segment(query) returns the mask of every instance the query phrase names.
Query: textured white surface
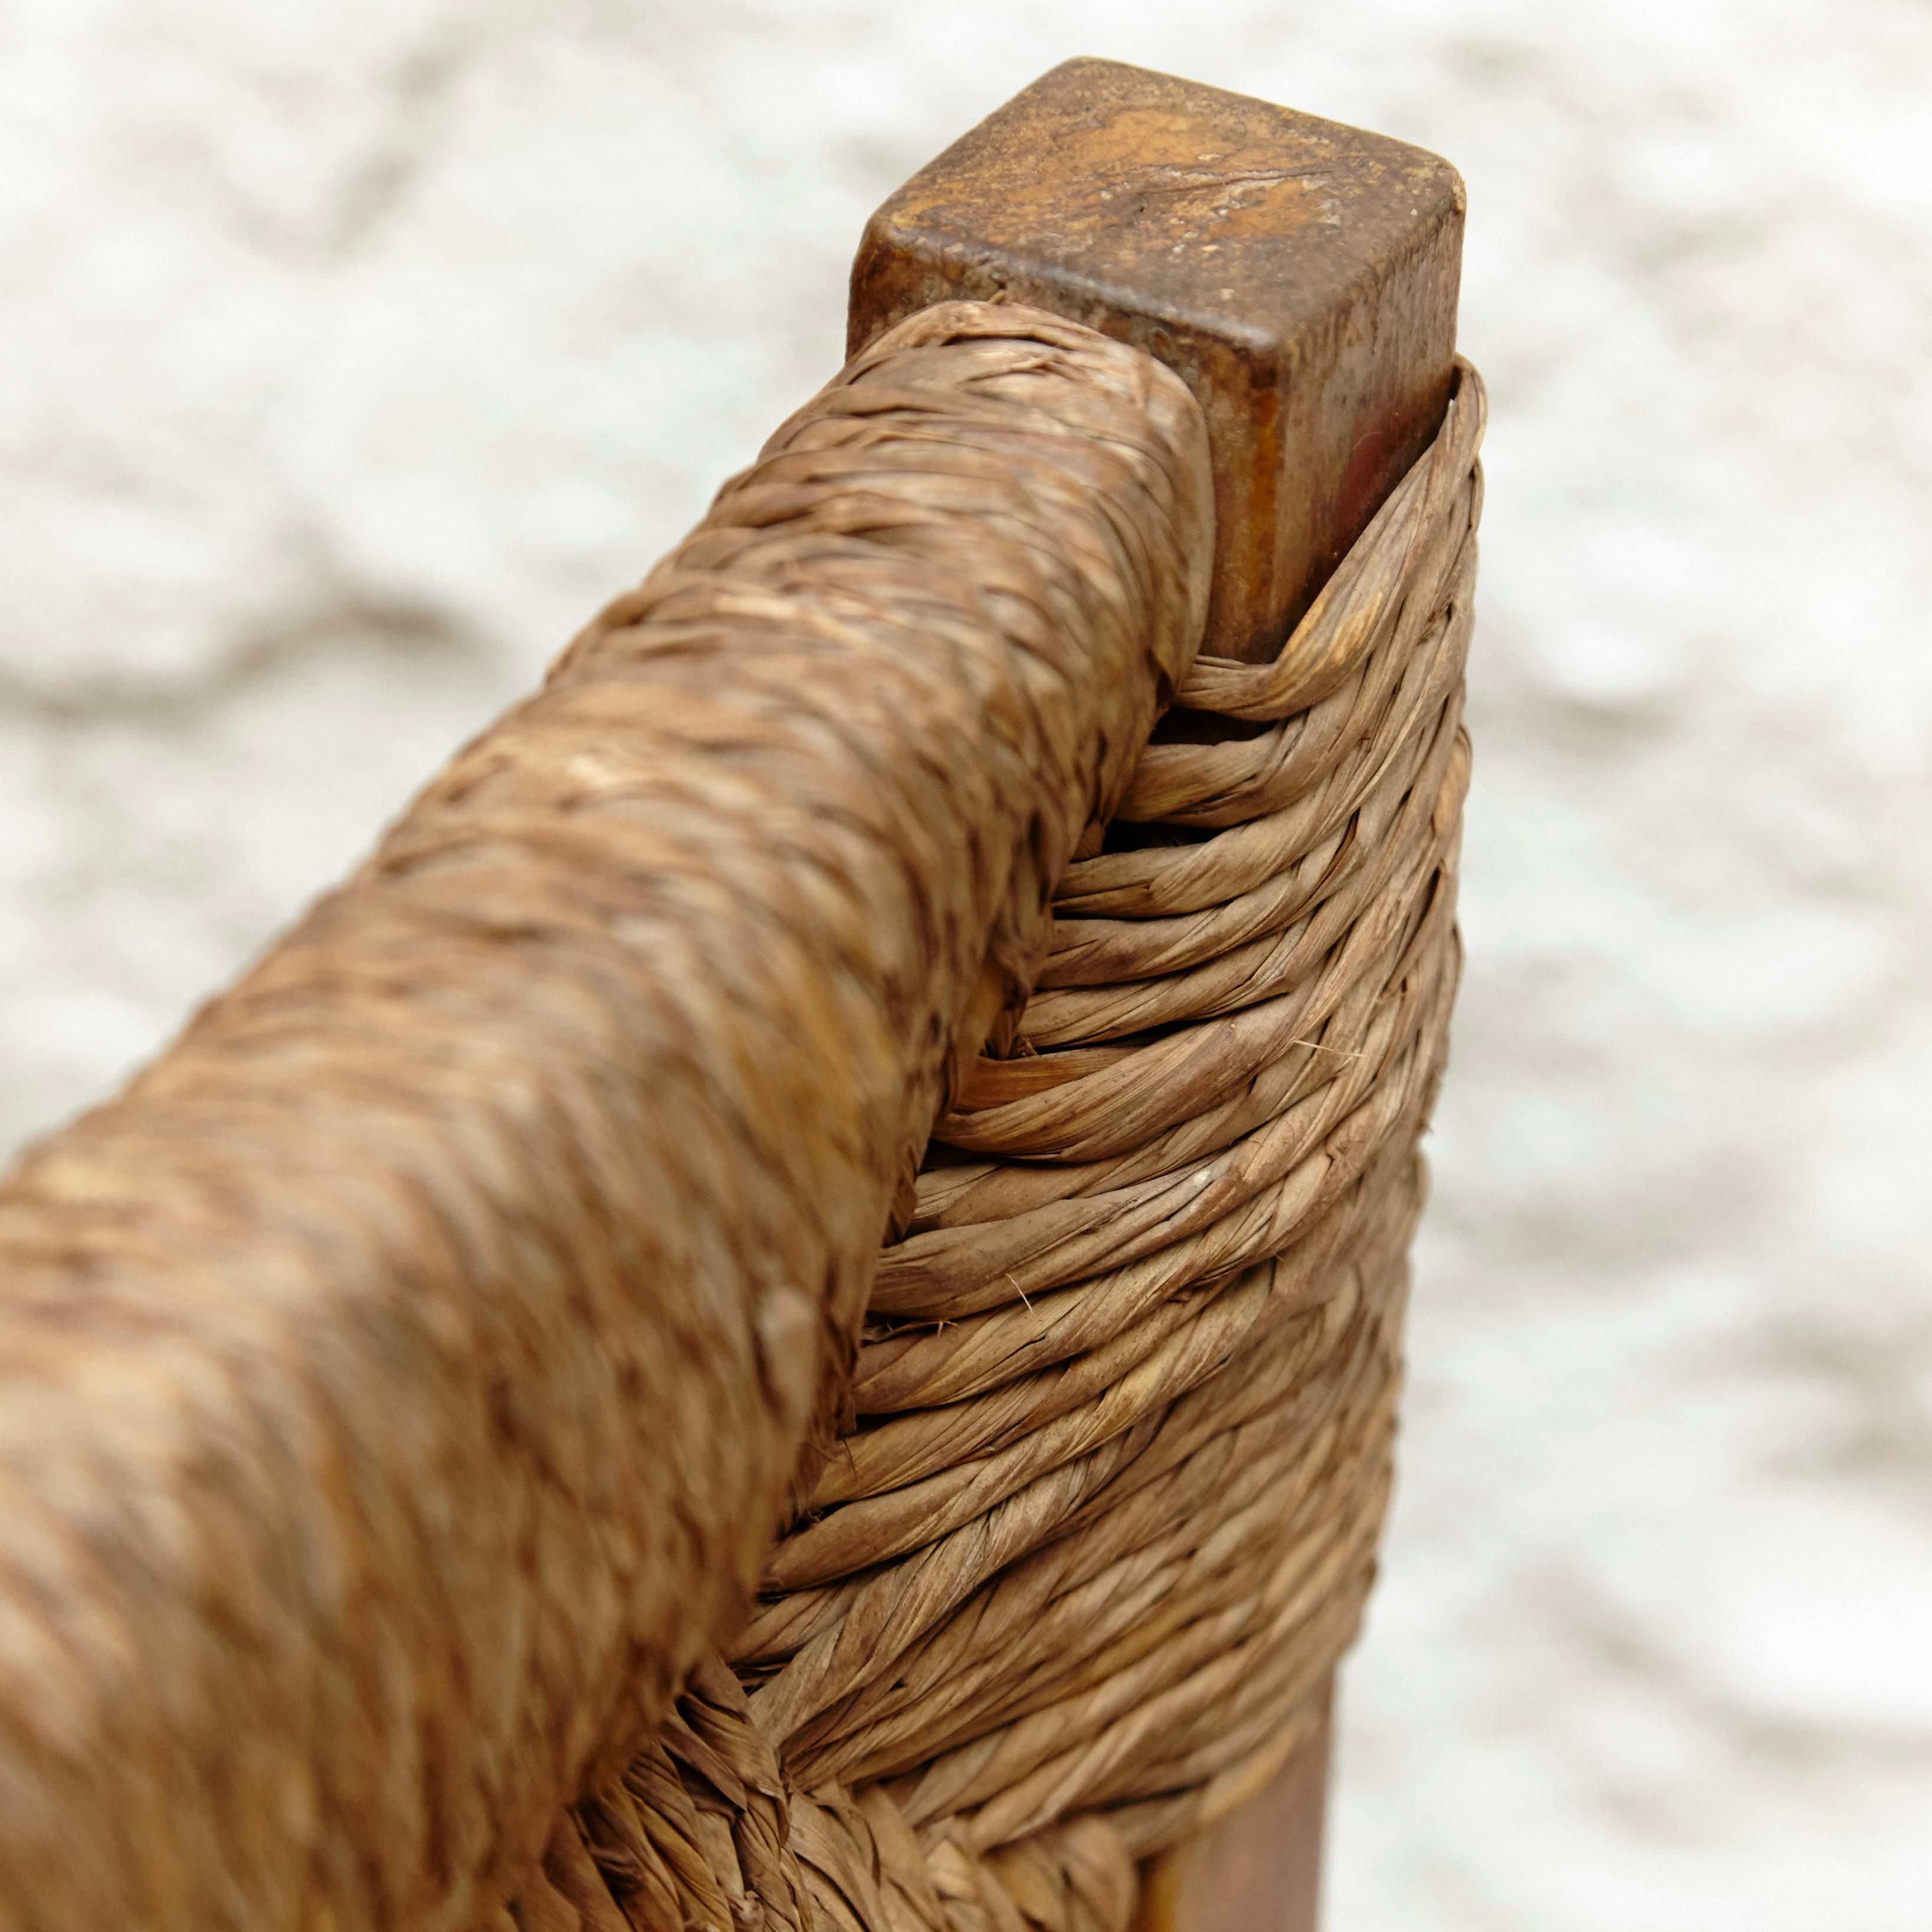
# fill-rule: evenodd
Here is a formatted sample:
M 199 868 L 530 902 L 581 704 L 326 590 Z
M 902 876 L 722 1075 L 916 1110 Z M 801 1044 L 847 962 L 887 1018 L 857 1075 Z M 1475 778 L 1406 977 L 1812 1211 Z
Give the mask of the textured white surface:
M 1463 333 L 1494 399 L 1466 904 L 1471 958 L 1419 1281 L 1404 1488 L 1370 1638 L 1350 1669 L 1330 1922 L 1343 1932 L 1925 1932 L 1932 1910 L 1932 235 L 1925 218 L 1932 14 L 1914 0 L 1362 0 L 1316 8 L 1226 0 L 0 0 L 0 1140 L 17 1141 L 104 1090 L 356 851 L 447 748 L 519 690 L 604 595 L 636 577 L 839 357 L 844 267 L 866 211 L 943 142 L 1054 60 L 1081 51 L 1139 60 L 1421 141 L 1464 170 L 1472 202 Z

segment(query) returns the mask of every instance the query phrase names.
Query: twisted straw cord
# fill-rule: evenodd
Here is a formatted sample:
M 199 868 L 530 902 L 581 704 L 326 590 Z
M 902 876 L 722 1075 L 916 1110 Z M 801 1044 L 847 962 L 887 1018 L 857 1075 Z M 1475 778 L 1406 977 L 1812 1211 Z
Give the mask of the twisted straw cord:
M 535 696 L 470 746 L 418 799 L 370 859 L 116 1100 L 31 1152 L 0 1193 L 0 1923 L 24 1932 L 469 1925 L 525 1880 L 567 1802 L 628 1763 L 518 1906 L 524 1923 L 615 1924 L 607 1873 L 654 1911 L 719 1924 L 748 1897 L 764 1918 L 801 1923 L 811 1840 L 729 1673 L 704 1660 L 740 1624 L 813 1420 L 828 1442 L 880 1244 L 944 1096 L 988 1036 L 1006 1040 L 1048 937 L 1049 896 L 1087 825 L 1109 811 L 1201 631 L 1212 513 L 1204 427 L 1184 387 L 1138 352 L 1018 307 L 948 304 L 887 334 L 786 425 L 677 552 L 583 633 Z
M 1164 822 L 1148 840 L 1076 858 L 1054 888 L 1054 929 L 1012 1045 L 972 1070 L 938 1126 L 902 1234 L 881 1256 L 843 1437 L 766 1565 L 763 1598 L 728 1671 L 713 1670 L 688 1691 L 760 1766 L 760 1801 L 790 1808 L 780 1870 L 743 1861 L 734 1797 L 665 1745 L 703 1826 L 674 1827 L 648 1885 L 601 1853 L 606 1898 L 559 1926 L 719 1925 L 802 1924 L 856 1932 L 1124 1932 L 1136 1898 L 1135 1860 L 1197 1830 L 1257 1790 L 1313 1728 L 1327 1676 L 1358 1626 L 1388 1494 L 1407 1246 L 1422 1194 L 1416 1148 L 1439 1077 L 1458 959 L 1453 920 L 1456 841 L 1468 756 L 1459 719 L 1480 500 L 1481 385 L 1466 366 L 1443 427 L 1270 666 L 1199 661 L 1180 686 L 1184 704 L 1270 726 L 1248 739 L 1149 745 L 1125 790 L 1121 818 Z

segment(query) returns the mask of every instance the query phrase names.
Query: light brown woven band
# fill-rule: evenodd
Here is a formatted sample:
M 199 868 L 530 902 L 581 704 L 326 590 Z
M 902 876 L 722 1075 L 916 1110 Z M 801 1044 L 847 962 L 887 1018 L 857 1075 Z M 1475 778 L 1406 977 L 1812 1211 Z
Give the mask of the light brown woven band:
M 1327 1679 L 1358 1624 L 1388 1492 L 1407 1245 L 1421 1194 L 1418 1144 L 1441 1070 L 1456 974 L 1455 856 L 1468 751 L 1460 722 L 1480 501 L 1481 386 L 1464 366 L 1444 424 L 1272 664 L 1198 661 L 1181 688 L 1190 708 L 1141 758 L 1104 850 L 1091 838 L 1058 886 L 1050 951 L 1011 1049 L 982 1060 L 935 1130 L 907 1227 L 882 1257 L 842 1439 L 766 1565 L 759 1610 L 731 1655 L 695 1672 L 670 1724 L 622 1775 L 563 1820 L 513 1919 L 528 1932 L 812 1926 L 818 1932 L 1124 1932 L 1135 1904 L 1136 1861 L 1210 1822 L 1262 1784 L 1316 1723 Z M 1199 712 L 1265 728 L 1216 730 Z
M 1199 411 L 1180 383 L 1138 352 L 1022 309 L 950 304 L 892 331 L 784 428 L 677 553 L 572 645 L 541 692 L 459 755 L 370 858 L 118 1098 L 32 1151 L 0 1192 L 0 1925 L 21 1930 L 466 1926 L 534 1864 L 563 1804 L 626 1763 L 689 1678 L 680 1747 L 736 1809 L 695 1816 L 674 1778 L 661 1794 L 690 1888 L 714 1862 L 761 1900 L 790 1885 L 815 1814 L 749 1784 L 703 1730 L 707 1694 L 742 1719 L 734 1678 L 704 1658 L 738 1629 L 820 1392 L 843 1390 L 883 1232 L 914 1212 L 914 1166 L 950 1082 L 990 1037 L 1003 1052 L 1049 938 L 1048 901 L 1084 829 L 1117 806 L 1160 703 L 1187 672 L 1204 606 L 1211 512 Z M 826 1717 L 851 1684 L 820 1673 L 808 1714 Z

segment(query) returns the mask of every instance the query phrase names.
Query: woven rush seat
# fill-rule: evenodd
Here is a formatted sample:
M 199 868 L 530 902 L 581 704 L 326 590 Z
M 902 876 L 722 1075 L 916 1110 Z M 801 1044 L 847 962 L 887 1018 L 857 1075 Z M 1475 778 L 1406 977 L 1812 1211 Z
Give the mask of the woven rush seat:
M 801 1881 L 850 1843 L 788 1795 L 735 1676 L 706 1658 L 742 1630 L 764 1559 L 800 1495 L 801 1446 L 832 1443 L 880 1250 L 939 1111 L 992 1032 L 1008 1040 L 1052 929 L 1051 894 L 1090 822 L 1112 815 L 1162 706 L 1196 658 L 1209 592 L 1214 497 L 1202 412 L 1180 379 L 1135 348 L 1018 304 L 937 304 L 884 334 L 791 418 L 674 552 L 582 632 L 536 691 L 456 754 L 369 855 L 116 1096 L 31 1148 L 0 1185 L 0 1923 L 32 1932 L 321 1927 L 460 1932 L 515 1900 L 524 1924 L 717 1924 L 807 1912 Z M 528 1884 L 566 1808 L 662 1734 L 716 1796 L 697 1805 L 659 1752 L 556 1846 L 560 1889 Z M 688 1726 L 662 1732 L 682 1685 Z
M 1481 384 L 1466 364 L 1437 439 L 1376 515 L 1272 663 L 1198 659 L 1108 826 L 1092 826 L 1059 884 L 1034 993 L 953 1094 L 880 1262 L 838 1439 L 818 1448 L 741 1641 L 692 1673 L 671 1720 L 616 1780 L 560 1820 L 538 1881 L 496 1922 L 565 1931 L 694 1926 L 1121 1932 L 1134 1914 L 1138 1862 L 1198 1831 L 1262 1786 L 1316 1726 L 1330 1674 L 1358 1628 L 1388 1494 L 1408 1246 L 1423 1193 L 1418 1145 L 1442 1070 L 1459 955 L 1454 920 L 1457 835 L 1469 756 L 1460 717 L 1480 500 Z

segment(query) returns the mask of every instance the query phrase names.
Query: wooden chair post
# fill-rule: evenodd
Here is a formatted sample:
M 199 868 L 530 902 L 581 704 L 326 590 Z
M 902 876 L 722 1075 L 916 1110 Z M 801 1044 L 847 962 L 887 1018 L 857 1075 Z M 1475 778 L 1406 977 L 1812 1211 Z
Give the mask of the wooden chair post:
M 1323 1720 L 1316 1733 L 1298 1748 L 1264 1790 L 1207 1831 L 1149 1861 L 1144 1869 L 1136 1932 L 1316 1932 L 1319 1922 L 1324 1834 L 1332 1738 L 1332 1687 L 1324 1696 Z
M 1440 158 L 1394 140 L 1159 74 L 1103 60 L 1076 59 L 1054 69 L 964 136 L 887 200 L 868 223 L 853 272 L 848 343 L 854 350 L 885 327 L 929 303 L 959 297 L 1012 299 L 1067 316 L 1144 348 L 1187 381 L 1206 411 L 1216 483 L 1216 565 L 1204 652 L 1252 662 L 1269 660 L 1374 512 L 1430 442 L 1451 393 L 1465 200 L 1460 177 Z
M 1203 652 L 1250 662 L 1270 661 L 1342 556 L 1438 430 L 1451 389 L 1465 202 L 1460 177 L 1440 158 L 1386 137 L 1118 62 L 1076 58 L 1051 71 L 960 139 L 890 198 L 869 222 L 854 268 L 848 340 L 854 350 L 906 314 L 951 296 L 1012 299 L 1060 314 L 1140 346 L 1180 374 L 1203 405 L 1209 428 L 1217 506 L 1216 563 Z M 1314 1932 L 1330 1737 L 1326 1718 L 1264 1792 L 1196 1840 L 1153 1861 L 1143 1881 L 1143 1932 Z M 1227 729 L 1222 720 L 1175 713 L 1155 734 L 1211 738 Z

